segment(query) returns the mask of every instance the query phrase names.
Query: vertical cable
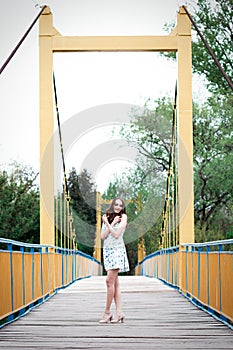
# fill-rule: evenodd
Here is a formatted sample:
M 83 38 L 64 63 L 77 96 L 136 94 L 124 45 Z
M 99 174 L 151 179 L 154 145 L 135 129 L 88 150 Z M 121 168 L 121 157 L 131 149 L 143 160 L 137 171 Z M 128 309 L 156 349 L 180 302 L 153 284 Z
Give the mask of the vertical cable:
M 63 209 L 63 214 L 61 213 L 63 216 L 63 247 L 65 248 L 70 247 L 70 239 L 71 235 L 70 222 L 73 222 L 72 217 L 72 213 L 70 205 L 70 198 L 69 194 L 68 187 L 66 172 L 65 162 L 63 146 L 61 130 L 59 111 L 58 106 L 58 102 L 55 75 L 53 71 L 53 79 L 54 95 L 57 121 L 59 134 L 60 148 L 62 160 L 63 172 L 64 181 L 63 186 L 63 199 L 62 203 Z M 61 219 L 62 221 L 62 216 Z M 61 241 L 62 243 L 62 238 Z
M 68 187 L 67 183 L 66 170 L 65 163 L 63 146 L 62 139 L 60 122 L 60 118 L 59 114 L 58 105 L 57 91 L 56 87 L 55 76 L 53 72 L 53 79 L 54 95 L 56 112 L 58 128 L 59 135 L 60 147 L 61 152 L 63 169 L 64 181 L 64 193 L 68 193 Z
M 161 232 L 162 240 L 162 244 L 163 248 L 167 248 L 167 247 L 171 246 L 172 238 L 171 234 L 175 235 L 175 229 L 172 224 L 172 213 L 174 210 L 173 206 L 178 205 L 172 201 L 173 196 L 171 196 L 171 192 L 175 191 L 171 178 L 174 172 L 174 165 L 173 167 L 174 159 L 174 155 L 176 151 L 176 123 L 177 117 L 176 119 L 177 96 L 177 81 L 175 87 L 175 92 L 173 109 L 172 130 L 170 143 L 169 160 L 167 175 L 166 191 L 165 202 L 163 212 L 163 219 Z

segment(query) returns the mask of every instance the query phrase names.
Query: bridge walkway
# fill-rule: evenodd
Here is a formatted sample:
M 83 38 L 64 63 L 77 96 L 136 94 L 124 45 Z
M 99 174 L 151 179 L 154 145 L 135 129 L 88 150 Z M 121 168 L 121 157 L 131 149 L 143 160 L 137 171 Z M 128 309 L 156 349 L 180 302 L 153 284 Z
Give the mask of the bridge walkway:
M 98 321 L 101 317 L 104 309 L 106 293 L 105 276 L 97 276 L 77 281 L 65 289 L 61 290 L 54 296 L 40 306 L 33 309 L 30 313 L 13 323 L 6 326 L 0 330 L 0 348 L 4 350 L 65 349 L 149 349 L 233 349 L 233 331 L 226 326 L 192 304 L 176 290 L 155 279 L 142 276 L 121 276 L 120 281 L 122 293 L 122 304 L 126 319 L 124 324 L 99 324 Z

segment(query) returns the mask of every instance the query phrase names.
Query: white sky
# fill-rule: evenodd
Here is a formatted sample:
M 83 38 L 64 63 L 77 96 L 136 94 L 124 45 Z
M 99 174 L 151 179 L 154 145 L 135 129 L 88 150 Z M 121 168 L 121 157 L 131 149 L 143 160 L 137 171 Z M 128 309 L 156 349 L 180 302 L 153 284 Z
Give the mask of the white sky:
M 156 53 L 67 53 L 54 55 L 54 68 L 57 84 L 58 99 L 61 123 L 86 109 L 105 104 L 118 103 L 141 105 L 149 97 L 155 99 L 167 93 L 173 97 L 177 71 L 176 63 L 167 61 Z M 39 168 L 39 109 L 38 78 L 39 74 L 38 61 L 38 22 L 0 77 L 0 109 L 1 117 L 0 140 L 0 164 L 4 166 L 15 160 L 31 165 L 37 172 Z M 164 24 L 175 20 L 180 2 L 176 0 L 62 0 L 49 0 L 45 3 L 51 8 L 55 26 L 62 35 L 161 35 L 166 34 L 163 28 Z M 39 8 L 35 6 L 36 1 L 32 0 L 0 0 L 1 9 L 0 16 L 0 35 L 1 39 L 0 64 L 1 66 L 8 56 L 39 12 Z M 73 166 L 78 170 L 82 167 L 82 162 L 98 145 L 111 139 L 109 126 L 86 131 L 85 135 L 76 142 L 66 155 L 67 171 Z M 95 179 L 101 193 L 107 186 L 114 169 L 127 164 L 124 159 L 116 159 L 100 164 Z M 130 155 L 126 155 L 127 159 L 132 160 Z

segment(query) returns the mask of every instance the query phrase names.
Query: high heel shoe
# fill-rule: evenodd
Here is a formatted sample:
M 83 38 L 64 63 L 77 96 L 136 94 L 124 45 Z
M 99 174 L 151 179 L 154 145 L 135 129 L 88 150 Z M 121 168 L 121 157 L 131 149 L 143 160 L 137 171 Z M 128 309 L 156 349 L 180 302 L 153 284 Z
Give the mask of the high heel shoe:
M 117 315 L 116 319 L 111 320 L 111 323 L 124 323 L 125 319 L 125 315 L 121 314 L 123 315 Z
M 98 322 L 103 324 L 104 323 L 110 323 L 112 321 L 112 317 L 113 317 L 111 313 L 109 314 L 104 313 L 103 318 Z

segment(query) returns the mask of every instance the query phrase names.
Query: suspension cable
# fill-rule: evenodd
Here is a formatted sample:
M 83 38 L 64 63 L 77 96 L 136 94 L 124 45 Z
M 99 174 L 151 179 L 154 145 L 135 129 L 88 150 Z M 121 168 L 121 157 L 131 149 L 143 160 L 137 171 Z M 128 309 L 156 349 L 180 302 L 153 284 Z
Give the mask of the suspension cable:
M 75 234 L 75 228 L 73 228 L 73 217 L 70 202 L 70 198 L 67 180 L 65 162 L 63 146 L 61 129 L 59 111 L 58 106 L 58 102 L 55 75 L 53 71 L 53 78 L 54 96 L 56 112 L 59 135 L 60 147 L 61 152 L 63 169 L 64 183 L 64 188 L 63 186 L 64 192 L 64 211 L 62 211 L 62 204 L 60 204 L 60 218 L 61 218 L 60 227 L 62 227 L 62 214 L 63 216 L 63 224 L 64 230 L 60 229 L 60 243 L 64 247 L 69 249 L 70 247 L 70 239 L 72 239 L 72 245 L 77 247 L 75 240 L 76 235 Z M 60 203 L 62 202 L 62 197 L 61 195 Z M 58 239 L 58 232 L 57 234 L 57 241 Z M 62 239 L 62 233 L 63 235 L 63 242 Z M 68 224 L 67 226 L 66 228 L 66 224 Z
M 212 57 L 215 63 L 225 79 L 232 90 L 233 92 L 233 84 L 230 79 L 227 75 L 226 73 L 219 62 L 214 53 L 207 42 L 197 26 L 191 15 L 187 9 L 185 5 L 182 6 L 189 18 L 195 29 L 199 35 L 201 39 L 208 51 Z
M 13 57 L 25 39 L 37 21 L 43 12 L 44 10 L 47 6 L 43 6 L 41 10 L 32 23 L 28 29 L 25 33 L 22 38 L 11 53 L 5 62 L 0 69 L 0 74 L 1 74 Z
M 161 230 L 162 242 L 163 247 L 167 247 L 169 242 L 170 244 L 171 242 L 172 241 L 177 241 L 177 236 L 175 240 L 174 240 L 174 236 L 171 241 L 171 237 L 167 238 L 166 236 L 167 224 L 170 219 L 169 220 L 170 202 L 170 194 L 171 176 L 173 176 L 173 165 L 174 159 L 173 154 L 175 145 L 176 135 L 176 119 L 177 97 L 177 81 L 175 87 L 175 92 L 173 110 L 172 131 L 170 145 L 169 160 L 168 171 L 166 189 L 165 202 L 163 212 L 163 219 L 162 226 Z M 174 227 L 175 228 L 176 227 L 175 223 L 173 221 L 173 237 L 175 233 Z M 174 203 L 171 204 L 174 206 Z M 165 243 L 164 241 L 165 238 Z
M 64 176 L 65 190 L 66 195 L 68 195 L 68 189 L 67 180 L 66 171 L 64 155 L 62 139 L 61 131 L 60 120 L 58 105 L 57 92 L 55 78 L 54 71 L 53 73 L 53 78 L 54 94 L 55 104 L 57 120 L 59 135 L 60 146 L 62 159 L 63 171 Z

